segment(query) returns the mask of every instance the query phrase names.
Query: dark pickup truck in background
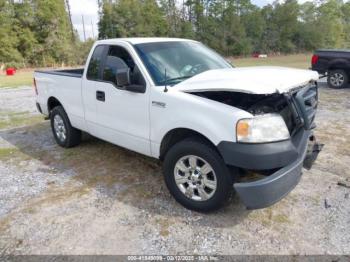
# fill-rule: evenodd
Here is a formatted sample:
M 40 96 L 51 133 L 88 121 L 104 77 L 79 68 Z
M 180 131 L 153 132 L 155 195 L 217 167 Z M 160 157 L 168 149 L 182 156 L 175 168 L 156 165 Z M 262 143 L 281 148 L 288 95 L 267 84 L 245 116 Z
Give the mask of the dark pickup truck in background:
M 327 80 L 329 87 L 337 89 L 343 88 L 347 87 L 349 83 L 350 71 L 350 50 L 330 49 L 321 49 L 315 51 L 311 61 L 312 66 L 311 69 L 317 72 L 322 75 L 327 76 Z

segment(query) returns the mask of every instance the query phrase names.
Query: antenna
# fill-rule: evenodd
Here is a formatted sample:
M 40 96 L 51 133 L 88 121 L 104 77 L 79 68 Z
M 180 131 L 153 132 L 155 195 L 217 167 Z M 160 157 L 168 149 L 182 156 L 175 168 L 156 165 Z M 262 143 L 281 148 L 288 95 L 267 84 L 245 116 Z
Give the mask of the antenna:
M 165 81 L 164 92 L 167 92 L 168 91 L 167 84 L 167 76 L 166 67 L 165 69 L 165 74 L 164 72 Z

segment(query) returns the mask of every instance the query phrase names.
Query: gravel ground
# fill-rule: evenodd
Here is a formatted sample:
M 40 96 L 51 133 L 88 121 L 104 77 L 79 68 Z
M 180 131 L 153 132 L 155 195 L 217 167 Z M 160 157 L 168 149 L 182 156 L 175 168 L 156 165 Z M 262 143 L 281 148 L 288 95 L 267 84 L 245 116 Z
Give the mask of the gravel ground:
M 165 188 L 159 162 L 88 136 L 80 146 L 70 149 L 62 149 L 55 144 L 48 123 L 35 112 L 33 92 L 30 88 L 0 89 L 0 254 L 194 254 L 350 254 L 350 189 L 336 184 L 340 181 L 350 185 L 350 89 L 332 90 L 322 84 L 320 90 L 320 106 L 317 118 L 317 137 L 325 146 L 312 170 L 305 172 L 299 185 L 284 199 L 270 208 L 252 211 L 247 211 L 235 196 L 227 207 L 217 212 L 206 215 L 186 210 L 176 203 Z

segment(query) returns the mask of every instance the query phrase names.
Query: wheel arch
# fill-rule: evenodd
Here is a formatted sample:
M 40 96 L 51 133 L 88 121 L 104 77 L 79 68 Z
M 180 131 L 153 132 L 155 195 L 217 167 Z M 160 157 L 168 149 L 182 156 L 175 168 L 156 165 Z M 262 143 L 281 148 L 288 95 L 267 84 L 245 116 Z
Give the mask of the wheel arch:
M 206 136 L 199 132 L 189 128 L 176 128 L 169 130 L 162 138 L 159 150 L 159 159 L 163 161 L 164 157 L 171 147 L 177 143 L 187 138 L 193 137 L 199 139 L 217 151 L 220 156 L 222 156 L 221 155 L 215 144 Z
M 49 96 L 47 103 L 47 107 L 49 115 L 50 115 L 51 111 L 57 106 L 62 106 L 64 108 L 62 104 L 56 97 L 52 96 L 50 98 Z

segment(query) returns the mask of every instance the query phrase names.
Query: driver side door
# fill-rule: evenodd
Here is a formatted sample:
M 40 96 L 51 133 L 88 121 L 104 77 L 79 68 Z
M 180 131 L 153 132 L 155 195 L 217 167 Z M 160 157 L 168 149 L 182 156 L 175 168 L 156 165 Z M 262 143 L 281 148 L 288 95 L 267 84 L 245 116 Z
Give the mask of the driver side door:
M 97 110 L 96 121 L 98 125 L 98 137 L 115 144 L 146 155 L 151 155 L 150 144 L 150 130 L 149 107 L 149 88 L 146 88 L 144 93 L 137 93 L 125 90 L 123 87 L 117 87 L 116 80 L 116 73 L 122 69 L 116 64 L 107 62 L 112 61 L 116 58 L 123 60 L 130 70 L 131 83 L 146 85 L 146 82 L 136 63 L 128 51 L 126 47 L 119 45 L 112 45 L 108 47 L 108 51 L 104 60 L 102 67 L 101 81 L 96 84 L 96 106 Z

